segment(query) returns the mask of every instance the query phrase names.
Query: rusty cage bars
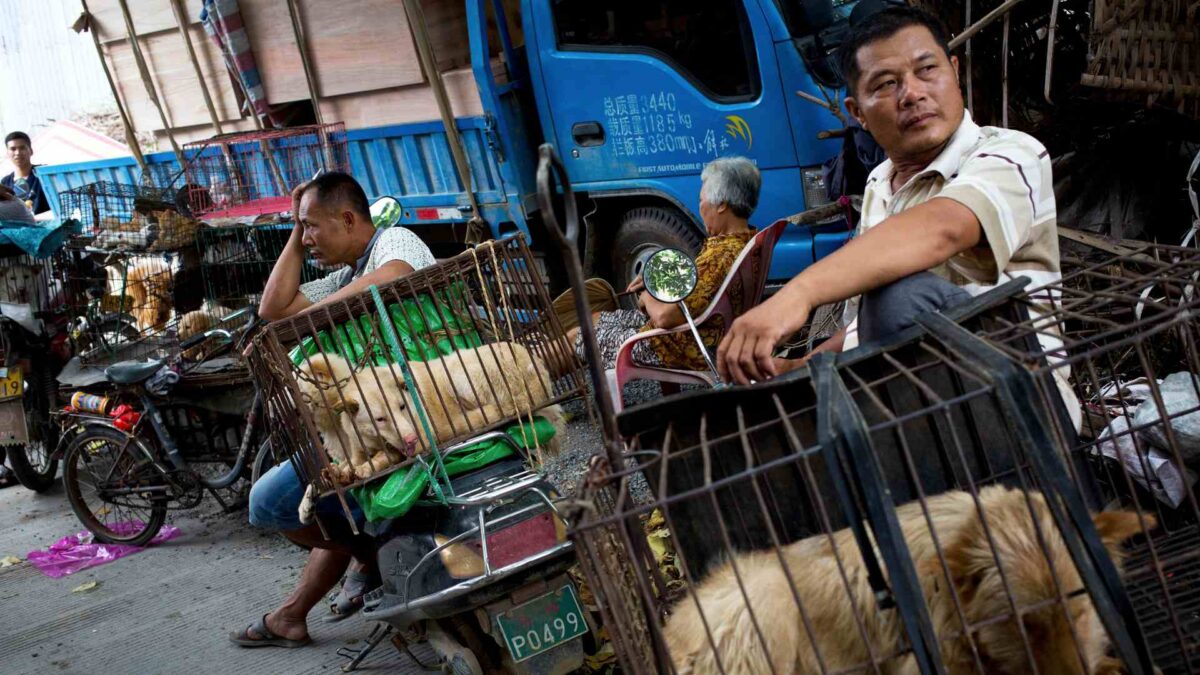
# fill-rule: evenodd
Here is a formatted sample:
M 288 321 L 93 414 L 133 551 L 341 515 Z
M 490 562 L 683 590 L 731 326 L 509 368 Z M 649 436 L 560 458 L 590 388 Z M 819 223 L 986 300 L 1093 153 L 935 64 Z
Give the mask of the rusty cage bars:
M 806 373 L 747 389 L 698 392 L 628 410 L 618 420 L 628 444 L 627 467 L 594 466 L 587 479 L 573 537 L 624 666 L 631 672 L 670 672 L 666 635 L 675 635 L 676 658 L 686 660 L 667 616 L 671 608 L 692 631 L 693 672 L 722 672 L 710 657 L 733 658 L 716 640 L 743 633 L 740 653 L 768 651 L 767 638 L 781 631 L 806 659 L 774 665 L 814 672 L 868 672 L 909 657 L 925 672 L 1045 671 L 1044 630 L 1026 627 L 1027 620 L 1095 611 L 1116 656 L 1134 672 L 1150 672 L 1150 654 L 1130 599 L 1087 511 L 1099 508 L 1062 446 L 1062 404 L 1051 408 L 1037 393 L 1046 377 L 946 318 L 932 316 L 891 344 L 814 360 Z M 975 606 L 961 584 L 961 531 L 951 526 L 956 516 L 974 524 L 976 553 L 1000 587 L 992 605 Z M 1023 300 L 1005 302 L 1024 282 L 1015 282 L 950 313 L 968 326 L 981 321 L 1021 325 Z M 702 618 L 697 592 L 719 565 L 715 580 L 729 604 L 750 608 L 736 626 L 713 624 L 729 615 L 709 612 Z M 1054 644 L 1077 665 L 1095 658 L 1095 639 L 1072 625 L 1065 640 Z M 1125 538 L 1143 547 L 1156 523 L 1141 510 L 1125 513 L 1132 525 L 1121 537 L 1102 541 L 1115 547 Z M 664 518 L 674 553 L 656 554 L 643 520 L 657 510 Z M 838 649 L 828 649 L 831 603 L 845 605 L 844 624 L 855 628 Z M 1047 569 L 1041 596 L 1030 598 L 1016 569 L 1023 560 Z M 997 669 L 994 639 L 985 636 L 1005 629 L 1010 670 Z M 1021 529 L 1030 545 L 1018 560 L 1004 542 L 1013 528 Z M 746 596 L 783 598 L 756 613 Z M 774 581 L 773 592 L 746 590 L 765 575 Z M 1035 352 L 1026 335 L 1009 350 Z M 931 585 L 957 591 L 930 601 Z M 638 483 L 647 482 L 651 497 L 638 499 Z M 1137 594 L 1139 612 L 1151 610 Z M 898 634 L 892 643 L 875 637 Z
M 229 133 L 186 144 L 183 149 L 187 159 L 185 170 L 188 199 L 194 212 L 207 218 L 251 216 L 291 211 L 291 192 L 298 185 L 312 178 L 318 170 L 349 172 L 350 166 L 345 125 L 339 122 L 282 129 Z
M 573 356 L 522 234 L 487 243 L 384 285 L 269 325 L 256 338 L 247 362 L 262 393 L 273 438 L 288 449 L 301 481 L 316 486 L 319 495 L 337 494 L 344 504 L 346 490 L 414 464 L 423 466 L 435 480 L 442 478 L 441 451 L 455 444 L 532 417 L 551 406 L 585 393 L 580 363 Z M 354 476 L 331 463 L 327 452 L 362 453 Z M 548 367 L 556 373 L 554 379 L 543 375 Z M 529 453 L 541 450 L 536 441 Z
M 1039 397 L 1058 405 L 1057 381 L 1068 379 L 1080 406 L 1078 434 L 1070 411 L 1059 409 L 1053 429 L 1059 444 L 1068 454 L 1072 478 L 1096 508 L 1113 503 L 1156 518 L 1160 527 L 1128 554 L 1125 577 L 1155 665 L 1167 673 L 1200 673 L 1200 565 L 1196 561 L 1200 538 L 1200 509 L 1194 489 L 1195 473 L 1187 466 L 1200 456 L 1200 302 L 1200 249 L 1146 244 L 1129 253 L 1079 265 L 1065 273 L 1063 280 L 1013 300 L 1020 313 L 984 312 L 967 324 L 1000 350 L 1025 364 L 1037 380 Z

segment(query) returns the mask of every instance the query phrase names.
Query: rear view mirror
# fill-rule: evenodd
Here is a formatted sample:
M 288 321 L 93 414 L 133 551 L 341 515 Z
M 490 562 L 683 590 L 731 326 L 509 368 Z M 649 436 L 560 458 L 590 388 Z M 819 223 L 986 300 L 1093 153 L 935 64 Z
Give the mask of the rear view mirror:
M 370 212 L 373 223 L 376 228 L 385 228 L 393 226 L 399 223 L 403 214 L 403 209 L 398 200 L 390 196 L 386 196 L 378 199 L 370 205 Z
M 652 255 L 645 265 L 643 272 L 643 277 L 646 289 L 653 298 L 661 302 L 674 303 L 682 301 L 692 293 L 697 283 L 697 267 L 688 255 L 677 249 L 662 249 Z

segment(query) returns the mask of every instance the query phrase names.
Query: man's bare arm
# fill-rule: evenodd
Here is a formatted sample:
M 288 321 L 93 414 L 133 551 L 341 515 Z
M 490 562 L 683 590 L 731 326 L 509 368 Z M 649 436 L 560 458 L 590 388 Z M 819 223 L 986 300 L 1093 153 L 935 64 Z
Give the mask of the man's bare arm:
M 299 290 L 301 273 L 304 262 L 305 250 L 302 240 L 302 225 L 297 222 L 288 240 L 265 285 L 259 308 L 260 317 L 268 321 L 274 321 L 291 316 L 313 305 Z
M 316 303 L 308 303 L 306 307 L 300 309 L 297 313 L 308 312 L 329 304 L 355 295 L 367 289 L 372 285 L 382 285 L 412 273 L 414 269 L 409 263 L 399 260 L 391 260 L 370 273 L 364 275 Z
M 918 272 L 933 268 L 959 253 L 978 245 L 983 237 L 982 227 L 974 212 L 959 202 L 946 198 L 935 198 L 887 219 L 808 268 L 791 280 L 774 296 L 735 320 L 718 349 L 718 363 L 722 376 L 740 383 L 767 379 L 776 374 L 773 350 L 783 338 L 793 334 L 803 326 L 812 310 L 822 305 L 850 298 Z

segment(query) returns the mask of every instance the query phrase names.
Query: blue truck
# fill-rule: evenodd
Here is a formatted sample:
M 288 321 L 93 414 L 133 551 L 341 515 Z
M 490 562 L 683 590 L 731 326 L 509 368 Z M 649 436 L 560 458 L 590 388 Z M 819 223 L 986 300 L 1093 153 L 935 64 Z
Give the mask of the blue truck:
M 704 234 L 698 208 L 701 168 L 718 155 L 743 155 L 756 162 L 764 178 L 755 224 L 762 226 L 825 202 L 822 166 L 841 146 L 818 138 L 819 131 L 842 128 L 842 122 L 815 101 L 823 101 L 831 78 L 822 37 L 844 25 L 854 0 L 532 0 L 467 0 L 465 6 L 472 66 L 484 114 L 456 120 L 474 184 L 474 202 L 495 236 L 518 230 L 529 234 L 536 249 L 542 242 L 535 198 L 536 147 L 543 141 L 557 145 L 586 216 L 586 256 L 593 270 L 622 285 L 634 276 L 652 251 L 664 245 L 696 250 Z M 434 242 L 461 237 L 462 225 L 476 215 L 454 165 L 447 137 L 440 121 L 348 130 L 352 170 L 371 197 L 394 195 L 404 207 L 403 222 Z M 844 242 L 849 233 L 844 223 L 790 227 L 778 245 L 770 272 L 772 281 L 781 283 Z M 97 180 L 135 181 L 137 168 L 130 158 L 40 168 L 55 204 L 61 191 Z M 160 178 L 178 170 L 172 153 L 148 154 L 149 168 Z

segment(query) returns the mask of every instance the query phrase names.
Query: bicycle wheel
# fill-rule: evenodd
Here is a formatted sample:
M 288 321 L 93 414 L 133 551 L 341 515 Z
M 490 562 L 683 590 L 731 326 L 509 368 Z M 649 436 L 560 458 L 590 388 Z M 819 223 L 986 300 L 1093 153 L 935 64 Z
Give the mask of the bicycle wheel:
M 285 461 L 283 457 L 276 458 L 271 441 L 267 439 L 261 445 L 254 458 L 251 473 L 251 484 L 256 483 L 261 476 L 282 461 Z
M 148 458 L 150 454 L 141 442 L 114 429 L 97 427 L 82 432 L 71 444 L 64 461 L 63 481 L 71 507 L 81 522 L 101 542 L 142 546 L 149 542 L 165 523 L 168 488 L 164 479 Z

